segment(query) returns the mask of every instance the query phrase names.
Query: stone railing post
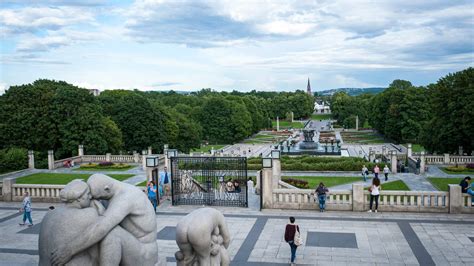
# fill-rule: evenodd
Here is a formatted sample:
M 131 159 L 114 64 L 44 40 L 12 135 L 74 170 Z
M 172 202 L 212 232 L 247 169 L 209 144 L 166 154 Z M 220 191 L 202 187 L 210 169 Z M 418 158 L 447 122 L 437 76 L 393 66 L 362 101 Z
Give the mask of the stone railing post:
M 263 203 L 262 201 L 263 208 L 272 208 L 273 206 L 273 172 L 271 168 L 264 168 L 262 171 L 262 189 L 261 193 L 263 193 L 262 195 Z
M 461 187 L 458 185 L 453 184 L 449 184 L 449 213 L 458 214 L 456 213 L 461 213 L 463 200 L 461 191 Z
M 391 159 L 390 157 L 391 163 L 391 173 L 395 174 L 396 172 L 397 174 L 397 155 L 396 151 L 392 151 L 391 154 Z
M 449 153 L 445 153 L 444 156 L 444 164 L 449 164 L 450 162 L 450 157 Z
M 281 163 L 280 159 L 273 158 L 272 161 L 272 178 L 273 188 L 276 189 L 278 188 L 279 181 L 281 180 Z
M 84 156 L 84 146 L 82 145 L 78 145 L 78 156 Z
M 2 189 L 3 199 L 5 202 L 9 202 L 13 200 L 13 189 L 12 185 L 16 183 L 16 179 L 14 178 L 6 178 L 4 179 L 3 180 L 3 187 Z
M 34 169 L 35 167 L 34 151 L 33 150 L 29 150 L 28 153 L 28 168 L 30 169 Z
M 423 151 L 421 152 L 420 161 L 421 159 L 420 166 L 420 174 L 424 174 L 425 172 L 425 167 L 426 163 L 425 152 Z
M 148 148 L 148 153 L 146 154 L 150 155 L 154 154 L 152 152 L 152 148 L 150 145 Z
M 111 153 L 106 153 L 106 162 L 110 162 L 111 160 Z
M 260 175 L 262 174 L 262 170 L 258 171 L 256 173 L 256 184 L 255 188 L 256 194 L 260 194 Z
M 134 161 L 134 163 L 139 163 L 139 153 L 136 152 L 138 151 L 133 151 Z
M 277 117 L 276 122 L 277 128 L 277 132 L 280 131 L 279 121 L 279 117 Z
M 364 211 L 365 209 L 364 192 L 364 188 L 363 184 L 353 184 L 352 187 L 352 202 L 353 206 L 352 207 L 353 211 Z
M 147 150 L 142 150 L 142 169 L 145 170 L 146 168 L 146 160 Z
M 408 157 L 412 157 L 412 145 L 410 142 L 408 145 L 407 151 L 407 155 Z
M 48 168 L 49 170 L 53 170 L 55 169 L 54 158 L 54 151 L 52 150 L 48 150 Z
M 463 156 L 463 146 L 459 146 L 458 149 L 459 156 Z

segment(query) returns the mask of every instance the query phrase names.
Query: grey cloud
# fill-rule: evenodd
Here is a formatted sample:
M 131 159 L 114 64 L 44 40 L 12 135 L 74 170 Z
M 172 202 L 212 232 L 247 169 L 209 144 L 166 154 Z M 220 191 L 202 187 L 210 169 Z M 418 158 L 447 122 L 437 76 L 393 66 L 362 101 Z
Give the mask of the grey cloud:
M 154 87 L 169 86 L 179 85 L 183 83 L 177 82 L 157 82 L 159 83 L 155 83 L 150 86 Z

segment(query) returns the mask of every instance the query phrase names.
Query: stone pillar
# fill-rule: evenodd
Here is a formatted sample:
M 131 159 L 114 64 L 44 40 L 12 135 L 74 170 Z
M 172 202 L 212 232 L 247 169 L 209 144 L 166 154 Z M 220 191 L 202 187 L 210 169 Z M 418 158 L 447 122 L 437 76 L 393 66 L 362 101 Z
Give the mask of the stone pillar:
M 425 167 L 426 163 L 425 156 L 425 152 L 423 151 L 421 152 L 420 161 L 421 159 L 420 166 L 420 174 L 424 174 L 425 172 Z
M 369 153 L 369 160 L 370 162 L 374 162 L 375 158 L 375 153 L 372 149 Z
M 261 194 L 262 192 L 262 197 L 263 203 L 262 201 L 263 208 L 272 208 L 273 202 L 273 187 L 272 183 L 273 178 L 272 169 L 268 168 L 264 168 L 263 170 L 262 168 L 262 189 Z
M 444 164 L 449 164 L 450 162 L 450 157 L 449 153 L 445 153 L 444 156 Z
M 391 173 L 393 174 L 397 173 L 397 155 L 396 151 L 392 151 L 391 154 L 391 159 L 390 157 L 391 163 Z
M 456 214 L 461 213 L 462 208 L 463 206 L 461 188 L 459 185 L 453 184 L 449 184 L 449 213 Z
M 169 148 L 168 144 L 165 144 L 164 147 L 163 151 L 164 155 L 164 163 L 165 165 L 163 166 L 167 167 L 168 171 L 171 171 L 170 166 L 169 160 L 167 155 L 168 149 Z
M 273 183 L 272 187 L 275 189 L 277 189 L 281 178 L 281 163 L 280 159 L 272 159 L 272 183 Z
M 387 155 L 387 148 L 384 144 L 382 147 L 382 155 L 385 156 Z
M 110 162 L 111 160 L 111 153 L 106 153 L 106 162 Z
M 294 112 L 291 112 L 291 121 L 293 124 L 294 120 Z
M 255 190 L 256 194 L 260 194 L 260 175 L 262 172 L 262 170 L 258 171 L 256 173 L 256 183 Z
M 150 155 L 154 154 L 152 152 L 152 148 L 150 145 L 148 148 L 148 153 L 146 154 Z
M 408 157 L 412 157 L 412 145 L 410 142 L 408 145 L 407 151 L 407 155 Z
M 363 211 L 365 210 L 364 191 L 364 185 L 362 184 L 353 184 L 352 187 L 352 195 L 353 211 Z
M 34 169 L 35 167 L 34 151 L 33 150 L 29 150 L 28 153 L 28 168 L 30 169 Z
M 459 146 L 458 149 L 459 155 L 462 156 L 463 154 L 463 146 Z
M 78 156 L 84 156 L 84 146 L 82 145 L 78 145 Z
M 277 132 L 280 131 L 279 122 L 279 117 L 276 118 L 277 128 Z
M 4 179 L 3 180 L 3 189 L 2 187 L 3 200 L 6 202 L 12 201 L 13 199 L 13 189 L 12 185 L 16 183 L 16 179 L 14 178 L 6 178 Z
M 138 151 L 133 151 L 134 161 L 134 163 L 139 163 L 139 153 L 136 152 Z
M 147 150 L 142 150 L 142 169 L 145 170 L 146 168 L 146 160 Z
M 359 129 L 359 118 L 357 114 L 356 119 L 356 131 L 360 130 Z
M 48 150 L 48 168 L 49 170 L 53 170 L 55 169 L 54 160 L 54 151 L 52 150 Z
M 155 168 L 153 167 L 145 167 L 146 171 L 145 169 L 146 175 L 146 180 L 148 181 L 152 181 L 153 178 L 152 173 Z

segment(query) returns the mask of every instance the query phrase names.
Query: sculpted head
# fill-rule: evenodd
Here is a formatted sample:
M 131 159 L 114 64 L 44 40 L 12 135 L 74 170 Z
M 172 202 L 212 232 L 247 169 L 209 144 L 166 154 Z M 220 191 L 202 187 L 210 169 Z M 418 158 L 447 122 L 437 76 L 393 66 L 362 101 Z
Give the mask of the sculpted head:
M 76 207 L 79 208 L 86 208 L 90 206 L 91 195 L 89 187 L 85 181 L 78 179 L 76 179 L 67 184 L 64 189 L 60 193 L 60 199 L 61 201 Z
M 92 197 L 96 199 L 110 199 L 114 194 L 114 185 L 117 181 L 110 177 L 103 174 L 92 174 L 94 175 L 90 176 L 87 182 L 91 190 Z

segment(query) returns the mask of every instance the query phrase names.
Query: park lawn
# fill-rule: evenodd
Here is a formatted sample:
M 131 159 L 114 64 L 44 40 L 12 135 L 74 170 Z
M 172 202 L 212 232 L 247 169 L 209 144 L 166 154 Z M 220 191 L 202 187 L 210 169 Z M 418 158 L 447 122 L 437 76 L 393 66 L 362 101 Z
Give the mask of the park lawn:
M 360 181 L 363 179 L 360 177 L 339 177 L 317 176 L 285 176 L 281 178 L 283 179 L 295 179 L 304 180 L 308 182 L 308 185 L 310 189 L 314 189 L 317 185 L 318 186 L 320 182 L 323 182 L 326 187 L 331 187 L 339 185 Z
M 92 167 L 87 167 L 81 168 L 81 167 L 73 169 L 73 171 L 98 171 L 96 172 L 105 171 L 126 171 L 131 169 L 137 166 L 134 166 L 130 165 L 130 166 L 122 168 L 104 167 L 96 167 L 90 168 Z
M 228 145 L 229 144 L 218 144 L 214 145 L 202 145 L 201 148 L 198 148 L 192 149 L 192 152 L 198 152 L 209 153 L 212 148 L 214 148 L 214 150 L 219 150 Z
M 148 181 L 146 180 L 138 184 L 136 184 L 136 186 L 141 187 L 145 187 L 146 186 Z
M 401 180 L 395 180 L 397 181 L 393 181 L 384 183 L 381 184 L 382 188 L 382 190 L 387 190 L 406 191 L 410 191 L 410 188 Z
M 285 121 L 280 121 L 279 124 L 280 128 L 303 128 L 304 124 L 301 122 L 297 121 L 293 122 Z M 277 126 L 276 120 L 273 120 L 272 123 L 272 127 L 274 128 L 278 127 Z
M 81 179 L 86 180 L 93 174 L 74 174 L 52 173 L 38 173 L 18 178 L 16 181 L 17 184 L 45 184 L 64 185 L 75 179 Z M 133 174 L 111 174 L 109 176 L 117 180 L 122 181 L 134 176 Z
M 444 191 L 447 192 L 449 188 L 448 187 L 449 184 L 454 184 L 459 185 L 463 178 L 443 178 L 431 177 L 426 179 L 436 188 L 440 191 Z
M 412 152 L 417 153 L 421 153 L 419 152 L 425 151 L 425 149 L 422 145 L 418 144 L 412 144 Z M 403 144 L 404 147 L 408 148 L 408 144 Z
M 328 120 L 332 119 L 332 114 L 312 114 L 311 117 L 312 120 Z
M 463 175 L 474 175 L 474 169 L 470 171 L 469 170 L 456 172 L 457 171 L 449 171 L 445 168 L 447 167 L 440 167 L 441 170 L 446 173 L 449 174 L 458 175 L 456 174 Z

